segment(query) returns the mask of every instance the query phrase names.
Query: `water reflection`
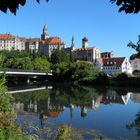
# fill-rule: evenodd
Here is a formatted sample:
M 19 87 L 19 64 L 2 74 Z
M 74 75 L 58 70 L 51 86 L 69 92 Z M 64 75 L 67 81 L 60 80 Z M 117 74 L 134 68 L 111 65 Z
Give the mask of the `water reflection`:
M 15 100 L 13 104 L 14 107 L 19 114 L 26 114 L 31 113 L 35 115 L 39 116 L 41 125 L 42 127 L 46 127 L 44 123 L 43 125 L 43 121 L 49 119 L 53 121 L 56 117 L 55 121 L 59 123 L 61 122 L 67 123 L 71 123 L 77 127 L 90 128 L 98 129 L 107 135 L 113 138 L 119 139 L 119 137 L 129 137 L 137 140 L 136 133 L 140 132 L 139 130 L 140 118 L 138 114 L 139 106 L 140 98 L 139 89 L 137 90 L 117 88 L 91 88 L 78 86 L 62 85 L 57 86 L 53 86 L 53 88 L 39 91 L 35 91 L 23 93 L 18 93 L 14 94 Z M 113 124 L 116 128 L 114 131 L 112 128 Z M 127 132 L 128 128 L 133 131 L 132 132 L 128 131 Z M 97 123 L 92 123 L 95 119 Z M 136 118 L 134 117 L 137 113 Z M 85 120 L 81 120 L 80 117 L 83 119 Z M 134 132 L 134 128 L 136 128 Z
M 22 93 L 18 94 L 14 94 L 15 100 L 14 104 L 13 105 L 17 112 L 35 112 L 33 113 L 41 112 L 43 111 L 45 115 L 52 117 L 58 117 L 64 110 L 67 106 L 70 110 L 70 116 L 72 119 L 72 114 L 75 107 L 80 107 L 81 113 L 81 117 L 83 117 L 87 116 L 88 109 L 91 108 L 95 110 L 97 110 L 100 106 L 102 104 L 106 105 L 111 104 L 122 104 L 127 105 L 128 102 L 130 98 L 135 102 L 140 102 L 140 94 L 138 93 L 127 92 L 123 94 L 120 94 L 119 90 L 112 89 L 108 89 L 104 90 L 107 92 L 101 92 L 103 93 L 98 92 L 98 89 L 90 89 L 82 87 L 81 86 L 80 91 L 77 89 L 70 89 L 74 92 L 69 91 L 54 89 L 50 91 L 48 90 L 43 91 Z

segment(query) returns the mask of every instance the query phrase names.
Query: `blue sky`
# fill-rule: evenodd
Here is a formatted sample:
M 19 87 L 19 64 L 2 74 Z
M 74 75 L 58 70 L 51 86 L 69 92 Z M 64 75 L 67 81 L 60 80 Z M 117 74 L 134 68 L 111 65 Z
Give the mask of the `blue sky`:
M 35 0 L 28 0 L 24 7 L 20 6 L 16 16 L 15 16 L 9 12 L 6 14 L 0 12 L 0 33 L 9 33 L 20 36 L 25 37 L 40 37 L 44 24 L 47 24 L 50 36 L 57 36 L 61 38 L 65 42 L 67 47 L 70 47 L 72 35 L 75 39 L 75 45 L 77 48 L 81 47 L 81 39 L 85 36 L 88 38 L 90 47 L 94 46 L 99 48 L 103 51 L 114 51 L 115 56 L 125 56 L 129 57 L 132 53 L 136 52 L 131 49 L 127 47 L 129 40 L 135 42 L 139 39 L 136 37 L 140 34 L 139 29 L 140 31 L 140 14 L 132 14 L 118 13 L 118 7 L 109 3 L 109 0 L 50 0 L 47 4 L 45 0 L 41 0 L 40 4 L 37 4 Z

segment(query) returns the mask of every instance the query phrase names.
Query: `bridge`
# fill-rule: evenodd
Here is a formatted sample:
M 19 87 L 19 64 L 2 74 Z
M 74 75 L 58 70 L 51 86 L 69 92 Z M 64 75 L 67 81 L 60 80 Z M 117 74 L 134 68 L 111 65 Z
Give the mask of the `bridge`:
M 50 86 L 44 86 L 40 87 L 32 87 L 28 88 L 30 87 L 25 87 L 22 89 L 15 89 L 11 90 L 13 89 L 8 89 L 8 93 L 12 94 L 19 93 L 29 92 L 36 91 L 40 91 L 48 89 L 52 89 L 54 87 Z
M 6 78 L 9 79 L 6 81 L 12 81 L 10 82 L 19 81 L 27 81 L 27 83 L 30 83 L 31 80 L 36 81 L 40 80 L 45 81 L 51 76 L 52 76 L 52 70 L 44 72 L 45 71 L 35 70 L 31 70 L 15 69 L 6 69 L 4 70 L 0 70 L 0 74 L 4 73 L 6 74 Z
M 41 76 L 46 75 L 52 75 L 52 71 L 51 70 L 46 72 L 37 70 L 29 70 L 15 69 L 6 69 L 4 70 L 0 70 L 0 73 L 7 73 L 5 74 L 11 76 L 15 75 L 19 76 L 19 75 L 23 76 L 22 75 L 28 76 L 26 75 L 33 76 L 38 76 L 43 75 Z

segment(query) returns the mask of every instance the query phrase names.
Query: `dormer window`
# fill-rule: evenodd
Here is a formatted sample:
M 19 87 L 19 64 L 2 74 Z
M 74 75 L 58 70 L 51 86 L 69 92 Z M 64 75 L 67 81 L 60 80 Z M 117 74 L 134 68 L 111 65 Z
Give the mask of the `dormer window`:
M 109 65 L 109 61 L 108 60 L 107 65 Z
M 114 62 L 110 62 L 111 66 L 113 63 Z
M 113 63 L 116 64 L 116 62 Z

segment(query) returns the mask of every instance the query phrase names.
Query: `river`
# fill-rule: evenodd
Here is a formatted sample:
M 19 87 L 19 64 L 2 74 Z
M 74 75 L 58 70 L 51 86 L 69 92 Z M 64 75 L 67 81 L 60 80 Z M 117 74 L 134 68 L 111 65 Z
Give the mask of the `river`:
M 101 137 L 106 139 L 119 140 L 136 140 L 140 139 L 140 88 L 110 87 L 98 87 L 94 88 L 74 85 L 65 84 L 61 84 L 57 85 L 37 85 L 25 86 L 21 85 L 17 86 L 12 86 L 8 88 L 9 92 L 14 95 L 15 101 L 13 102 L 13 106 L 17 113 L 17 121 L 20 125 L 20 126 L 26 133 L 36 135 L 41 139 L 48 137 L 52 138 L 48 134 L 52 135 L 56 132 L 57 128 L 64 124 L 67 124 L 73 128 L 73 130 L 80 134 L 83 139 L 96 139 Z M 53 130 L 55 132 L 49 132 Z M 40 115 L 43 114 L 43 117 Z

